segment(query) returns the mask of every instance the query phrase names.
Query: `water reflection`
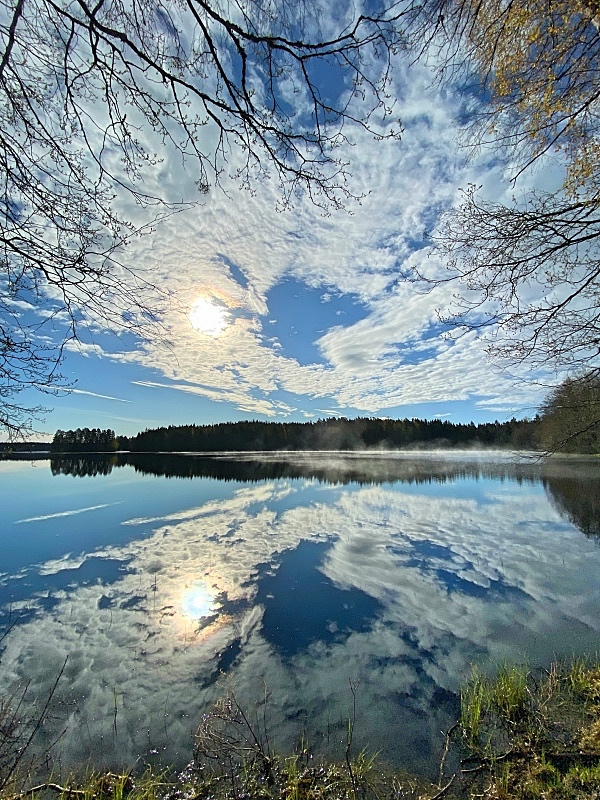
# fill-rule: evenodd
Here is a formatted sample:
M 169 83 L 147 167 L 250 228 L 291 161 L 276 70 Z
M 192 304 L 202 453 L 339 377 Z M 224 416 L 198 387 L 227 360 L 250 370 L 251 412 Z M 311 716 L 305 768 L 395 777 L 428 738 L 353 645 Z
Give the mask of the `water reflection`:
M 51 457 L 52 473 L 78 476 L 110 474 L 113 468 L 131 466 L 139 473 L 167 477 L 188 478 L 205 477 L 228 481 L 256 483 L 265 480 L 292 479 L 315 479 L 324 483 L 339 484 L 355 483 L 363 485 L 400 481 L 410 483 L 445 483 L 463 479 L 495 478 L 522 481 L 538 481 L 543 466 L 536 456 L 502 452 L 483 454 L 458 452 L 418 455 L 413 452 L 363 453 L 359 452 L 322 453 L 306 452 L 274 452 L 203 455 L 191 454 L 149 454 L 123 453 L 112 456 Z
M 185 589 L 181 605 L 183 614 L 193 620 L 199 620 L 213 614 L 215 610 L 215 596 L 209 590 L 205 584 L 201 583 Z
M 587 536 L 600 536 L 600 487 L 598 479 L 592 476 L 588 481 L 576 474 L 568 475 L 543 476 L 544 484 L 555 507 L 561 515 L 575 525 Z
M 51 457 L 50 462 L 51 470 L 53 475 L 63 474 L 78 477 L 91 477 L 99 475 L 109 475 L 115 466 L 123 466 L 116 455 L 109 456 L 105 455 L 92 456 L 88 455 L 79 455 L 81 456 L 58 457 Z
M 52 475 L 64 474 L 80 477 L 110 475 L 114 468 L 131 466 L 139 473 L 167 477 L 189 478 L 204 477 L 225 481 L 246 482 L 285 479 L 315 479 L 324 483 L 368 485 L 399 482 L 411 484 L 454 483 L 459 480 L 480 480 L 493 479 L 535 483 L 541 480 L 558 512 L 587 535 L 600 536 L 600 472 L 598 462 L 591 457 L 540 460 L 535 454 L 499 453 L 430 453 L 420 457 L 413 452 L 318 454 L 312 452 L 298 453 L 264 453 L 257 454 L 216 455 L 211 457 L 197 455 L 131 454 L 88 456 L 51 457 Z
M 311 644 L 318 642 L 326 646 L 345 640 L 354 632 L 362 632 L 370 630 L 383 610 L 382 603 L 357 587 L 342 587 L 322 572 L 320 567 L 329 544 L 303 541 L 294 549 L 283 554 L 275 571 L 258 564 L 255 602 L 264 608 L 262 623 L 262 634 L 276 649 L 282 657 L 288 659 L 308 650 Z
M 2 576 L 0 590 L 12 594 L 11 613 L 28 612 L 27 622 L 14 628 L 3 643 L 1 687 L 30 679 L 33 693 L 46 694 L 67 654 L 67 680 L 60 685 L 52 708 L 57 730 L 68 729 L 61 742 L 65 764 L 84 760 L 91 751 L 130 766 L 140 754 L 183 762 L 189 757 L 194 721 L 223 690 L 224 673 L 249 709 L 268 690 L 272 741 L 289 748 L 304 731 L 313 747 L 339 753 L 352 700 L 348 681 L 358 687 L 357 748 L 364 746 L 399 764 L 434 775 L 445 730 L 457 712 L 456 691 L 474 662 L 485 666 L 522 657 L 535 664 L 577 651 L 598 649 L 600 642 L 600 549 L 549 502 L 548 496 L 591 498 L 599 479 L 588 463 L 566 466 L 475 460 L 345 458 L 338 463 L 328 454 L 326 462 L 298 457 L 259 464 L 257 475 L 286 468 L 287 477 L 241 480 L 254 463 L 222 459 L 163 460 L 165 474 L 230 470 L 228 493 L 195 503 L 202 477 L 172 488 L 190 488 L 175 511 L 140 515 L 159 479 L 150 477 L 159 460 L 145 473 L 125 463 L 89 482 L 100 499 L 115 492 L 119 475 L 128 475 L 128 501 L 90 511 L 102 520 L 115 513 L 128 539 L 106 546 L 102 523 L 96 540 L 86 539 L 77 551 Z M 63 518 L 83 535 L 82 516 Z M 115 692 L 118 698 L 118 730 L 114 730 Z M 211 473 L 210 487 L 222 490 Z M 363 475 L 365 481 L 351 481 L 349 475 Z

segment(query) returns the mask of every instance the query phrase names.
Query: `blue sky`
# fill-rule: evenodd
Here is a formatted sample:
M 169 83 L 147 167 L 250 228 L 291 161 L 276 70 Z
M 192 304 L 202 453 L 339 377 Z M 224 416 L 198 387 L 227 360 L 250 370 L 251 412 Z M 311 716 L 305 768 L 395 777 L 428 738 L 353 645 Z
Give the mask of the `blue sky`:
M 239 189 L 234 178 L 224 175 L 222 188 L 211 188 L 199 204 L 161 222 L 152 234 L 133 239 L 120 258 L 157 288 L 157 302 L 163 309 L 161 330 L 145 340 L 134 339 L 127 331 L 111 329 L 97 316 L 81 332 L 81 341 L 69 343 L 61 370 L 74 389 L 55 396 L 22 395 L 22 401 L 51 407 L 37 427 L 46 437 L 59 428 L 110 427 L 125 435 L 162 425 L 249 419 L 308 420 L 331 415 L 440 418 L 466 423 L 533 415 L 556 376 L 531 373 L 527 364 L 508 372 L 486 358 L 486 333 L 452 337 L 438 319 L 452 308 L 459 287 L 452 283 L 427 292 L 402 278 L 413 268 L 437 278 L 446 268 L 427 237 L 437 230 L 443 213 L 460 201 L 460 189 L 476 182 L 489 199 L 504 201 L 517 191 L 548 187 L 560 181 L 562 167 L 553 157 L 514 186 L 509 182 L 510 166 L 499 162 L 496 151 L 484 149 L 470 159 L 458 140 L 463 101 L 459 93 L 432 83 L 432 74 L 422 65 L 407 66 L 400 55 L 394 69 L 392 91 L 404 129 L 401 141 L 377 141 L 363 130 L 345 130 L 352 143 L 339 148 L 351 164 L 350 190 L 362 199 L 347 202 L 346 209 L 325 214 L 302 196 L 291 209 L 279 211 L 276 181 L 257 177 L 250 192 Z M 168 198 L 195 197 L 194 173 L 166 150 L 161 161 L 146 178 L 148 191 L 159 186 Z M 140 213 L 127 197 L 117 198 L 125 215 Z M 232 153 L 231 166 L 234 174 L 238 154 Z

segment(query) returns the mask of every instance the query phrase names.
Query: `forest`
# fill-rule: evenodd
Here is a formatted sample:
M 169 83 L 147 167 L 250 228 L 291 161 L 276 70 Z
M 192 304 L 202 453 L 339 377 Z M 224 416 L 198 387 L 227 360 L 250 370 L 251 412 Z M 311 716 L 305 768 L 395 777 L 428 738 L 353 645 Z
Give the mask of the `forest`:
M 600 453 L 600 426 L 597 420 L 597 409 L 600 403 L 600 380 L 593 371 L 576 378 L 568 378 L 550 392 L 535 418 L 481 423 L 455 423 L 445 420 L 334 417 L 304 422 L 283 422 L 252 420 L 203 425 L 193 424 L 147 429 L 131 437 L 117 435 L 113 429 L 81 428 L 74 430 L 57 430 L 50 446 L 51 453 L 84 453 L 126 451 L 137 453 L 168 452 L 187 452 L 335 450 L 412 449 L 492 448 L 590 454 Z M 40 445 L 31 444 L 31 451 L 40 450 Z M 0 448 L 1 452 L 11 448 L 9 444 Z
M 440 420 L 359 418 L 349 419 L 341 417 L 324 419 L 313 422 L 279 422 L 245 421 L 207 425 L 168 426 L 142 432 L 128 440 L 125 448 L 134 452 L 181 451 L 207 452 L 216 451 L 290 450 L 360 450 L 373 448 L 390 449 L 417 447 L 497 447 L 527 449 L 535 447 L 537 422 L 512 420 L 504 423 L 458 424 Z
M 118 449 L 119 443 L 115 433 L 112 429 L 108 429 L 102 430 L 97 428 L 91 429 L 86 427 L 67 431 L 57 430 L 54 436 L 51 446 L 51 452 L 110 452 Z

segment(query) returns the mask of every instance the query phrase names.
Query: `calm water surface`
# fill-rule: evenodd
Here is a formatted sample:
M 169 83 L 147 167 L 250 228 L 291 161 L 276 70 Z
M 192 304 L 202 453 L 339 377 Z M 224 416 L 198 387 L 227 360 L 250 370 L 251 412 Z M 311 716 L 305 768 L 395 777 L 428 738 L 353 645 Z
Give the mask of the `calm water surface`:
M 506 659 L 541 665 L 552 659 L 600 649 L 600 466 L 591 459 L 540 461 L 508 454 L 381 454 L 310 454 L 258 454 L 239 457 L 147 456 L 0 463 L 0 630 L 9 630 L 1 642 L 0 693 L 29 683 L 27 698 L 46 698 L 66 659 L 66 667 L 52 701 L 51 718 L 43 733 L 48 742 L 65 730 L 55 752 L 65 766 L 86 762 L 132 766 L 137 759 L 185 764 L 191 758 L 193 733 L 202 713 L 231 687 L 250 713 L 263 715 L 264 697 L 271 739 L 281 748 L 292 748 L 304 734 L 313 750 L 340 757 L 354 691 L 357 700 L 356 749 L 363 747 L 395 765 L 434 776 L 446 730 L 457 716 L 457 690 L 475 664 L 490 670 Z

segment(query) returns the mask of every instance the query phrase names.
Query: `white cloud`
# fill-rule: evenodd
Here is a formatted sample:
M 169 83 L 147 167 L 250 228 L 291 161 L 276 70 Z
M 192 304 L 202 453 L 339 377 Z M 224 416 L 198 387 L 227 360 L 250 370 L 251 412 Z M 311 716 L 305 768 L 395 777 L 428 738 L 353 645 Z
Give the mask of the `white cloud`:
M 440 211 L 459 200 L 458 187 L 476 179 L 486 184 L 488 192 L 504 192 L 502 169 L 486 152 L 469 165 L 464 163 L 464 152 L 453 139 L 454 117 L 462 102 L 449 91 L 432 88 L 430 74 L 419 65 L 409 70 L 399 62 L 393 89 L 405 130 L 402 141 L 375 141 L 361 129 L 347 130 L 355 145 L 339 153 L 352 161 L 351 192 L 363 196 L 360 203 L 349 202 L 349 211 L 324 216 L 304 198 L 298 199 L 295 209 L 275 214 L 278 191 L 273 180 L 257 179 L 250 192 L 241 192 L 224 176 L 224 193 L 213 189 L 200 206 L 176 215 L 159 226 L 155 234 L 131 242 L 127 259 L 143 266 L 143 271 L 170 298 L 161 338 L 142 344 L 135 350 L 111 355 L 117 360 L 141 364 L 159 371 L 178 390 L 232 403 L 239 409 L 268 416 L 285 415 L 303 407 L 304 398 L 326 398 L 329 403 L 373 413 L 409 403 L 482 397 L 490 409 L 524 404 L 524 396 L 515 392 L 512 379 L 488 367 L 483 339 L 472 335 L 454 342 L 443 339 L 436 327 L 438 310 L 450 308 L 454 287 L 439 288 L 428 294 L 419 294 L 412 284 L 403 283 L 401 276 L 409 267 L 440 275 L 446 267 L 425 245 L 424 235 L 435 229 Z M 286 352 L 269 331 L 268 290 L 287 277 L 321 289 L 326 299 L 333 294 L 362 302 L 366 317 L 348 326 L 334 324 L 315 342 L 323 361 L 305 366 Z M 229 309 L 233 323 L 217 338 L 206 336 L 192 329 L 187 315 L 195 299 L 208 293 Z M 183 167 L 169 161 L 170 181 L 185 187 L 190 180 Z M 527 390 L 525 403 L 537 404 L 541 392 L 534 387 Z M 239 268 L 247 285 L 239 284 L 227 263 Z M 90 345 L 81 351 L 100 354 L 98 345 Z M 279 392 L 291 393 L 283 401 Z
M 128 403 L 132 401 L 121 398 L 110 396 L 89 391 L 75 388 L 69 390 L 69 393 L 73 394 L 77 394 L 89 396 L 96 398 Z

